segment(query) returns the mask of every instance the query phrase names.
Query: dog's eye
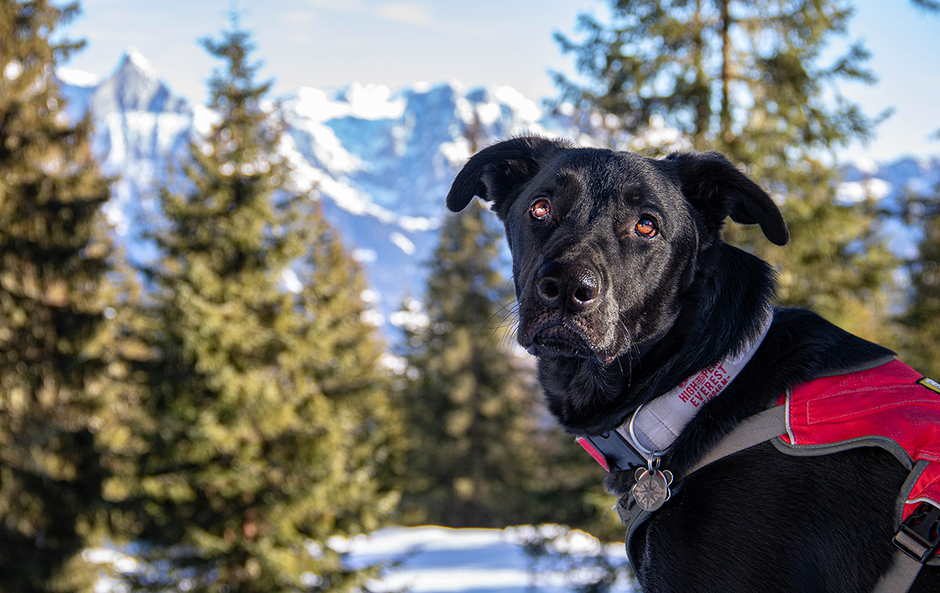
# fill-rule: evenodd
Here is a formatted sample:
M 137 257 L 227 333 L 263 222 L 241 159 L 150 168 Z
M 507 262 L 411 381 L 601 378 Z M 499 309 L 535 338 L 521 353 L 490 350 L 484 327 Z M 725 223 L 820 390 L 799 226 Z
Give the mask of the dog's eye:
M 551 211 L 551 205 L 549 201 L 543 198 L 535 201 L 530 207 L 530 215 L 537 220 L 543 220 L 547 218 Z
M 658 234 L 658 229 L 657 224 L 651 217 L 643 216 L 637 223 L 635 229 L 636 229 L 636 233 L 644 237 L 651 238 Z

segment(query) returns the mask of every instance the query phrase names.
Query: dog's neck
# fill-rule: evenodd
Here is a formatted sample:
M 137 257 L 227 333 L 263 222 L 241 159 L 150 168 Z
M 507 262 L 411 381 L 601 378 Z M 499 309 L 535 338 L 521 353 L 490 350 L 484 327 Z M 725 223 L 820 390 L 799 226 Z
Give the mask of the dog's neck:
M 643 455 L 663 453 L 669 449 L 682 430 L 698 413 L 704 405 L 719 395 L 734 379 L 750 360 L 761 344 L 769 329 L 773 319 L 773 311 L 769 307 L 764 314 L 758 335 L 746 342 L 719 361 L 689 377 L 662 395 L 638 408 L 628 421 L 616 429 Z
M 760 334 L 760 322 L 774 297 L 775 287 L 772 268 L 763 261 L 732 246 L 720 242 L 709 250 L 710 263 L 700 266 L 694 290 L 679 297 L 685 301 L 677 307 L 677 316 L 666 335 L 638 347 L 612 364 L 604 365 L 585 359 L 541 356 L 538 361 L 538 377 L 551 413 L 568 432 L 584 435 L 598 435 L 615 429 L 630 418 L 639 406 L 652 401 L 702 369 L 710 367 Z M 743 279 L 752 289 L 744 292 L 727 288 Z M 721 316 L 713 315 L 714 310 L 726 312 Z

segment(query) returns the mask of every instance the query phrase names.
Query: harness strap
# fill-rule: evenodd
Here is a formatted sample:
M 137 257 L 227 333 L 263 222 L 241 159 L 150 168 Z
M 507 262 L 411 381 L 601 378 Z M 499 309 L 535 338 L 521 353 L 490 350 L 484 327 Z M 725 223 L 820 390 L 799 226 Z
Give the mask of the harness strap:
M 745 419 L 734 429 L 713 447 L 695 464 L 684 474 L 686 476 L 720 459 L 787 433 L 787 406 L 780 405 Z M 902 527 L 895 537 L 896 550 L 891 568 L 879 580 L 871 593 L 907 593 L 913 585 L 922 567 L 933 554 L 933 550 L 925 551 L 924 544 L 907 534 Z M 641 517 L 632 517 L 633 521 L 628 526 L 630 536 L 648 515 Z M 920 560 L 914 556 L 924 556 Z
M 710 448 L 706 454 L 684 474 L 684 477 L 713 462 L 786 433 L 786 421 L 787 413 L 786 406 L 776 406 L 747 418 L 741 422 L 728 434 L 714 446 Z M 621 521 L 626 527 L 625 542 L 628 548 L 635 532 L 653 513 L 643 510 L 628 493 L 620 499 L 615 507 Z M 632 565 L 632 555 L 628 553 L 628 558 L 635 573 L 638 567 Z M 885 591 L 880 593 L 894 593 Z
M 924 564 L 940 565 L 940 493 L 940 451 L 936 444 L 940 435 L 936 421 L 938 409 L 936 395 L 927 396 L 915 384 L 940 394 L 940 386 L 893 359 L 875 361 L 847 374 L 841 373 L 802 385 L 798 401 L 800 413 L 792 410 L 794 396 L 788 391 L 785 402 L 746 419 L 708 450 L 703 457 L 676 479 L 673 491 L 678 492 L 685 477 L 714 462 L 764 442 L 770 442 L 783 454 L 803 456 L 825 455 L 858 447 L 878 446 L 893 454 L 910 473 L 898 496 L 896 505 L 898 530 L 893 539 L 896 548 L 891 567 L 879 579 L 872 593 L 908 593 Z M 804 426 L 810 419 L 808 403 L 827 389 L 834 392 L 829 398 L 863 392 L 871 398 L 872 404 L 858 420 L 845 421 L 838 398 L 825 400 L 828 407 L 815 411 L 814 419 L 822 419 L 824 426 L 821 438 Z M 632 565 L 631 543 L 636 532 L 652 514 L 642 509 L 629 493 L 618 501 L 617 511 L 627 528 L 626 543 Z M 885 429 L 880 414 L 890 412 L 899 402 L 909 404 L 907 415 L 914 414 L 919 432 L 904 435 Z M 888 364 L 872 377 L 852 377 L 856 372 L 869 371 Z M 901 396 L 895 396 L 895 390 L 901 390 Z M 793 418 L 799 419 L 792 427 Z
M 893 564 L 890 569 L 880 578 L 872 592 L 873 593 L 908 593 L 923 566 L 924 565 L 903 551 L 899 549 L 895 552 Z
M 775 406 L 743 420 L 728 434 L 713 447 L 695 464 L 686 472 L 685 477 L 703 467 L 725 457 L 787 433 L 787 411 L 786 406 Z

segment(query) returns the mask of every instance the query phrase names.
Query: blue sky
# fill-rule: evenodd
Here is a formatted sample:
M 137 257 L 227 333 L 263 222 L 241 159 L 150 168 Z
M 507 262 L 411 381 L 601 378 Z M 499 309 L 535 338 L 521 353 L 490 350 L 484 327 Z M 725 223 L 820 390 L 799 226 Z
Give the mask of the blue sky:
M 578 12 L 604 13 L 605 1 L 587 0 L 269 0 L 83 0 L 83 13 L 63 31 L 68 37 L 87 39 L 87 47 L 66 65 L 104 76 L 112 71 L 127 46 L 136 46 L 151 62 L 174 91 L 198 103 L 205 99 L 205 81 L 217 63 L 198 44 L 199 37 L 214 36 L 228 25 L 229 8 L 237 7 L 258 48 L 256 57 L 265 62 L 260 76 L 275 79 L 275 95 L 289 94 L 299 86 L 334 87 L 354 82 L 383 84 L 396 88 L 417 82 L 457 80 L 469 87 L 481 84 L 511 85 L 534 100 L 555 95 L 548 70 L 573 71 L 573 59 L 562 55 L 552 37 L 555 31 L 572 34 Z M 881 80 L 877 86 L 850 85 L 842 91 L 872 115 L 893 106 L 896 114 L 879 128 L 878 139 L 867 147 L 855 146 L 843 153 L 846 158 L 890 159 L 903 154 L 940 155 L 940 143 L 927 137 L 940 127 L 940 15 L 928 15 L 913 8 L 907 0 L 857 0 L 858 11 L 849 31 L 851 38 L 863 38 L 875 57 L 869 64 Z

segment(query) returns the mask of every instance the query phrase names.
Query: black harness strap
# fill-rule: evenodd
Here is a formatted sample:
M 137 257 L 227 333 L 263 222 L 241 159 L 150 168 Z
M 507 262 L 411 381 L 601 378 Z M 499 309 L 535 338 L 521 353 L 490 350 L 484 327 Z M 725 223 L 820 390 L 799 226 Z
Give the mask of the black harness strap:
M 892 567 L 878 582 L 872 593 L 908 593 L 924 564 L 940 564 L 936 552 L 940 544 L 940 537 L 930 527 L 940 521 L 940 509 L 925 501 L 909 519 L 901 523 L 894 540 L 897 549 Z M 681 477 L 683 478 L 716 461 L 740 451 L 787 434 L 787 408 L 783 404 L 747 418 L 713 447 Z M 642 510 L 629 493 L 619 500 L 616 508 L 621 521 L 626 527 L 625 543 L 629 553 L 630 543 L 636 531 L 653 513 Z M 927 462 L 918 462 L 914 467 L 899 496 L 901 507 Z M 881 445 L 879 441 L 860 440 L 850 446 Z M 820 449 L 815 454 L 833 453 L 835 449 Z M 897 456 L 896 448 L 884 447 Z M 783 452 L 788 454 L 787 447 L 778 447 Z M 908 459 L 907 468 L 911 467 Z

